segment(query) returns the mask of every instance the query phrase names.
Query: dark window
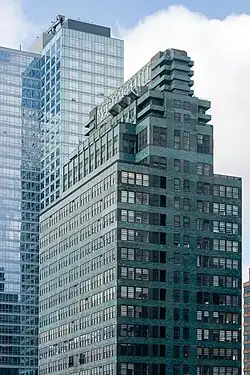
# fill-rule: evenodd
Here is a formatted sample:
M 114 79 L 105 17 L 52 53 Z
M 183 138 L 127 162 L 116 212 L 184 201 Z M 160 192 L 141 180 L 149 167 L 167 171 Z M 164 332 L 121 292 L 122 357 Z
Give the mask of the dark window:
M 174 234 L 174 246 L 176 247 L 180 247 L 180 240 L 181 242 L 180 238 L 180 234 Z
M 180 358 L 180 346 L 176 345 L 174 345 L 173 348 L 173 357 L 176 358 Z
M 166 207 L 166 196 L 165 195 L 161 195 L 160 198 L 160 207 Z
M 189 284 L 190 280 L 190 277 L 188 272 L 184 272 L 183 275 L 183 283 L 185 284 Z
M 162 147 L 166 147 L 167 145 L 167 129 L 165 128 L 154 126 L 153 129 L 153 145 L 159 146 Z
M 179 321 L 180 319 L 180 309 L 176 308 L 174 308 L 174 321 Z
M 189 339 L 189 328 L 185 327 L 183 329 L 183 339 Z
M 189 123 L 190 121 L 190 114 L 184 114 L 184 121 L 185 123 Z
M 183 321 L 188 322 L 189 320 L 189 309 L 183 309 Z
M 123 134 L 123 151 L 126 153 L 131 154 L 135 154 L 136 150 L 136 141 L 135 136 L 127 134 Z M 104 150 L 102 150 L 102 155 L 104 152 Z M 103 161 L 105 161 L 104 159 Z M 103 146 L 102 147 L 103 149 Z
M 174 327 L 173 332 L 173 338 L 176 340 L 180 339 L 180 327 Z
M 174 302 L 180 302 L 180 290 L 174 290 Z
M 138 151 L 139 151 L 145 148 L 146 146 L 147 148 L 148 142 L 148 129 L 146 128 L 143 130 L 139 133 L 138 133 L 137 137 Z
M 174 159 L 174 171 L 176 172 L 180 172 L 181 168 L 180 159 Z
M 190 162 L 186 160 L 184 160 L 183 165 L 184 173 L 185 173 L 189 174 L 190 172 Z
M 186 178 L 183 182 L 183 188 L 184 192 L 189 192 L 190 190 L 190 180 L 186 180 Z
M 174 148 L 176 149 L 180 149 L 180 130 L 175 130 L 174 133 Z
M 179 284 L 180 282 L 180 271 L 174 271 L 174 282 L 175 284 Z
M 166 177 L 162 176 L 160 178 L 160 188 L 165 189 L 166 189 Z
M 186 345 L 184 345 L 183 348 L 183 358 L 189 358 L 190 352 L 190 347 Z
M 166 214 L 160 214 L 160 226 L 166 226 Z
M 173 367 L 173 375 L 180 375 L 180 365 L 176 365 L 176 363 Z
M 189 301 L 189 291 L 185 290 L 183 292 L 183 301 L 184 303 L 188 303 Z
M 166 233 L 160 233 L 160 244 L 162 245 L 166 245 Z

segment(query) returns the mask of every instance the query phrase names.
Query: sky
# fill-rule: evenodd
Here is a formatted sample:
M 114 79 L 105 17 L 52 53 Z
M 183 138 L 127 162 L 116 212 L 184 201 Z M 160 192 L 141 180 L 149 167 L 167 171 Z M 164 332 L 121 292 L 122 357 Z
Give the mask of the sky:
M 231 0 L 189 0 L 169 1 L 157 0 L 151 1 L 139 0 L 133 1 L 107 0 L 0 0 L 1 21 L 0 26 L 0 45 L 10 46 L 18 48 L 20 44 L 27 46 L 54 20 L 57 14 L 63 14 L 68 18 L 79 18 L 83 21 L 96 23 L 113 27 L 113 35 L 125 40 L 125 77 L 128 78 L 149 60 L 158 51 L 173 47 L 186 50 L 194 61 L 195 95 L 212 101 L 211 113 L 215 139 L 215 173 L 243 176 L 244 207 L 243 214 L 244 256 L 243 279 L 246 280 L 247 270 L 250 265 L 250 230 L 250 193 L 250 162 L 250 56 L 249 40 L 250 30 L 250 0 L 235 1 Z

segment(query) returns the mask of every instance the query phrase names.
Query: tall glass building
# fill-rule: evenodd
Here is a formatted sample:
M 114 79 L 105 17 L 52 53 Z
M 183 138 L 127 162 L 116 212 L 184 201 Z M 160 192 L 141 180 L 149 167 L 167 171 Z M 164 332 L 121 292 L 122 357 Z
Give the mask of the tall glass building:
M 42 46 L 42 60 L 41 105 L 42 113 L 41 122 L 42 160 L 41 169 L 42 173 L 41 190 L 41 204 L 43 208 L 60 196 L 60 185 L 63 166 L 70 154 L 84 137 L 85 131 L 84 123 L 87 121 L 90 110 L 123 83 L 123 41 L 111 37 L 111 32 L 109 28 L 68 19 L 65 23 L 64 16 L 58 16 L 55 24 L 43 35 Z
M 1 375 L 37 375 L 38 311 L 38 235 L 40 198 L 39 193 L 39 150 L 40 146 L 39 125 L 40 97 L 40 69 L 38 56 L 30 53 L 0 47 L 0 196 L 1 203 L 0 208 L 0 276 L 1 280 L 0 293 L 0 371 Z
M 192 88 L 193 63 L 185 51 L 171 49 L 157 54 L 148 64 L 102 104 L 92 111 L 88 124 L 88 136 L 78 147 L 64 167 L 62 196 L 41 215 L 40 260 L 40 317 L 39 370 L 42 375 L 241 375 L 241 185 L 241 178 L 214 174 L 213 127 L 210 123 L 211 117 L 207 112 L 210 107 L 209 101 L 195 97 Z
M 38 311 L 39 261 L 38 257 L 39 245 L 39 213 L 42 208 L 60 196 L 62 167 L 71 152 L 84 137 L 85 131 L 84 124 L 91 109 L 123 82 L 123 42 L 112 38 L 109 28 L 67 19 L 59 15 L 56 21 L 36 42 L 37 54 L 14 50 L 0 48 L 0 156 L 2 161 L 0 167 L 0 288 L 0 375 L 38 375 Z

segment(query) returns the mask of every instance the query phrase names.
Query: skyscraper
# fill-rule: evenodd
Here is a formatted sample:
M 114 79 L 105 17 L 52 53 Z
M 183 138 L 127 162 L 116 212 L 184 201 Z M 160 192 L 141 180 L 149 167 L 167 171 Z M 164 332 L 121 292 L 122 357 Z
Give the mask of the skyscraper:
M 39 247 L 39 210 L 59 196 L 62 165 L 71 152 L 85 136 L 84 123 L 90 110 L 123 82 L 123 42 L 110 37 L 111 32 L 109 28 L 67 19 L 59 15 L 56 21 L 36 42 L 36 53 L 0 48 L 0 153 L 2 162 L 0 168 L 0 244 L 0 375 L 37 375 L 38 357 L 38 311 L 39 261 L 38 257 Z
M 40 73 L 38 55 L 31 53 L 9 49 L 0 47 L 0 155 L 1 159 L 0 168 L 0 244 L 0 276 L 1 280 L 0 293 L 0 371 L 1 375 L 37 375 L 38 355 L 38 284 L 39 280 L 38 261 L 38 240 L 40 196 L 39 147 Z
M 193 63 L 184 51 L 171 49 L 157 54 L 140 71 L 90 113 L 87 137 L 78 147 L 64 167 L 63 176 L 63 193 L 59 200 L 44 211 L 41 217 L 40 260 L 40 375 L 146 375 L 241 375 L 241 178 L 214 174 L 213 157 L 213 127 L 209 122 L 211 117 L 207 112 L 211 103 L 195 97 L 192 90 Z
M 70 154 L 84 137 L 85 131 L 84 124 L 88 118 L 89 111 L 123 83 L 123 41 L 112 38 L 110 28 L 69 19 L 66 22 L 63 16 L 58 16 L 56 21 L 42 37 L 42 59 L 41 68 L 42 72 L 41 91 L 41 104 L 42 116 L 41 120 L 42 144 L 42 156 L 41 171 L 42 175 L 41 188 L 41 204 L 43 208 L 60 196 L 60 184 L 62 172 L 62 167 Z
M 250 371 L 250 276 L 248 281 L 244 283 L 243 288 L 244 286 L 244 342 L 243 340 L 244 346 L 244 363 L 243 367 L 244 373 L 245 375 L 249 375 Z M 250 269 L 249 272 L 250 274 Z

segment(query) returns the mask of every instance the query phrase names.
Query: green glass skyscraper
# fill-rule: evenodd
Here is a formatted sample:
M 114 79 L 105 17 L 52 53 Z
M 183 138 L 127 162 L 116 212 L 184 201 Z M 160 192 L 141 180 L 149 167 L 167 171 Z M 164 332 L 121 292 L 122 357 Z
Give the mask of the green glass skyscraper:
M 40 375 L 240 375 L 241 367 L 241 178 L 214 174 L 213 153 L 213 127 L 209 124 L 211 117 L 207 112 L 211 102 L 194 97 L 192 89 L 193 63 L 184 51 L 170 49 L 155 55 L 151 61 L 109 98 L 91 112 L 88 124 L 88 136 L 71 156 L 63 171 L 63 194 L 55 204 L 43 212 L 41 219 L 40 258 Z

